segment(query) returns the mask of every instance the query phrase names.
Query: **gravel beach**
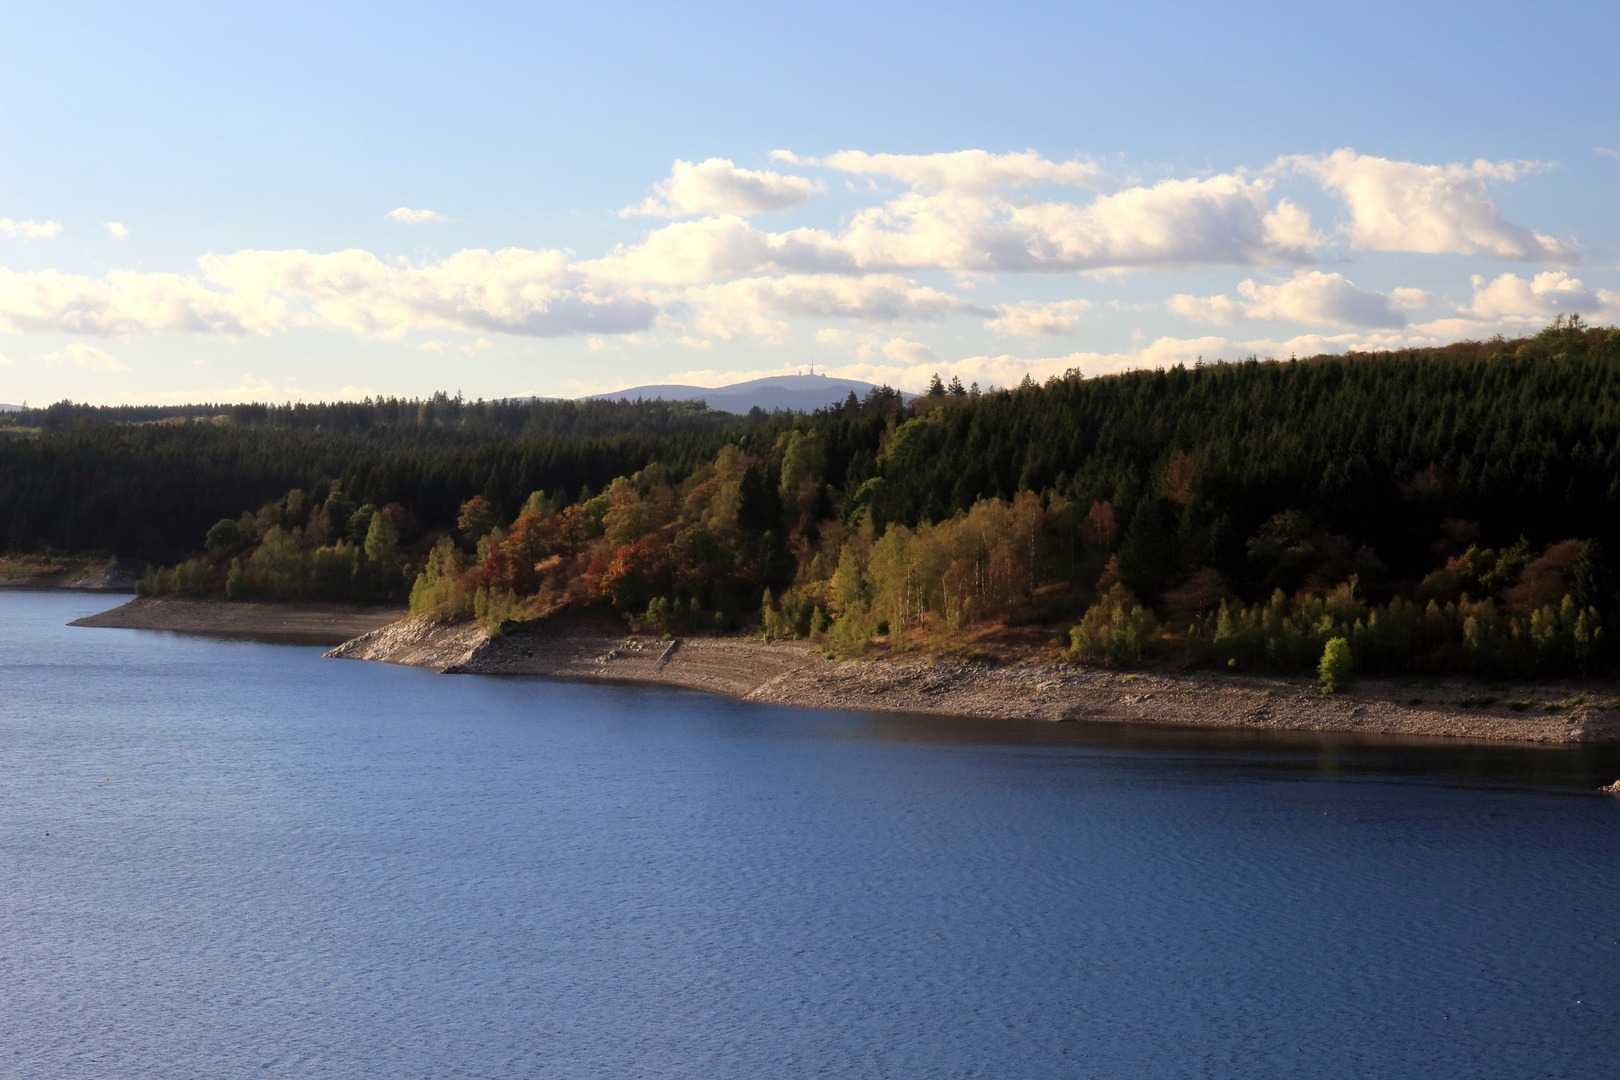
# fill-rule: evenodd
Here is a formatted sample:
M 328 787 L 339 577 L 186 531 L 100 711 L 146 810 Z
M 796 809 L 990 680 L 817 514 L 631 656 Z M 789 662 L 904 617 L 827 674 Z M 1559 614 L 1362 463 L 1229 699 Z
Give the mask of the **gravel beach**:
M 496 637 L 470 624 L 437 624 L 416 618 L 371 631 L 328 652 L 329 657 L 410 664 L 452 673 L 531 675 L 686 687 L 755 701 L 811 707 L 1054 721 L 1113 721 L 1258 730 L 1306 730 L 1564 743 L 1620 739 L 1615 684 L 1595 681 L 1486 685 L 1454 678 L 1362 679 L 1340 695 L 1322 695 L 1311 678 L 1183 671 L 1122 672 L 1108 668 L 1027 661 L 1004 664 L 943 662 L 913 655 L 873 660 L 829 660 L 808 644 L 739 637 L 630 638 L 608 629 L 514 627 Z

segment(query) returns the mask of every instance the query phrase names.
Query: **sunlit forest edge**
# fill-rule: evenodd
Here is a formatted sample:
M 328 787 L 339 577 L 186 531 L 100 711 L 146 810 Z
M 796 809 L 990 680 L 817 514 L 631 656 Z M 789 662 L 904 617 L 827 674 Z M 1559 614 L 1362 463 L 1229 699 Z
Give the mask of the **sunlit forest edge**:
M 481 620 L 494 629 L 588 611 L 612 611 L 635 634 L 751 633 L 810 640 L 832 656 L 919 650 L 990 659 L 1053 654 L 1090 662 L 1321 670 L 1325 689 L 1353 672 L 1467 672 L 1494 677 L 1613 673 L 1617 611 L 1612 560 L 1620 514 L 1620 331 L 1562 317 L 1534 336 L 1389 352 L 1193 365 L 1085 379 L 1077 372 L 1001 390 L 940 383 L 912 403 L 886 387 L 810 414 L 721 414 L 697 402 L 370 400 L 358 403 L 106 408 L 64 403 L 0 416 L 0 527 L 12 556 L 109 555 L 152 564 L 139 586 L 145 595 L 401 602 L 432 619 Z

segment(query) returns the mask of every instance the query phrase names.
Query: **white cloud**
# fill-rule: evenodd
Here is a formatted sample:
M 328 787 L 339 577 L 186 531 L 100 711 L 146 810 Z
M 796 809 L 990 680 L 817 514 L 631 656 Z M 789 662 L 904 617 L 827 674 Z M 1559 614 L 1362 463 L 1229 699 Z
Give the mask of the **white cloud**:
M 786 209 L 804 202 L 814 193 L 824 190 L 824 184 L 797 176 L 785 176 L 776 172 L 739 169 L 732 161 L 715 157 L 699 163 L 676 160 L 669 177 L 655 185 L 656 194 L 640 205 L 620 210 L 621 216 L 651 216 L 673 218 L 715 213 L 743 216 Z
M 110 235 L 116 239 L 125 239 L 129 234 L 128 228 L 119 222 L 114 221 L 104 222 L 104 226 Z
M 441 222 L 446 220 L 443 214 L 427 209 L 413 209 L 402 206 L 387 213 L 386 217 L 399 222 L 409 224 L 417 224 L 429 222 Z
M 1548 271 L 1525 280 L 1514 274 L 1504 274 L 1489 283 L 1482 275 L 1473 277 L 1474 293 L 1472 303 L 1458 313 L 1483 322 L 1492 322 L 1508 319 L 1528 319 L 1540 323 L 1560 313 L 1583 313 L 1589 316 L 1607 318 L 1620 312 L 1620 293 L 1587 287 L 1583 282 L 1562 271 Z
M 1353 249 L 1426 253 L 1483 254 L 1504 259 L 1568 262 L 1580 259 L 1579 245 L 1505 221 L 1487 193 L 1486 179 L 1509 181 L 1545 167 L 1535 162 L 1492 162 L 1480 160 L 1472 164 L 1426 165 L 1357 154 L 1348 148 L 1320 157 L 1293 156 L 1279 159 L 1277 166 L 1309 174 L 1348 203 L 1352 218 L 1349 234 Z
M 1283 265 L 1310 262 L 1311 233 L 1305 212 L 1284 201 L 1273 210 L 1268 199 L 1269 181 L 1219 175 L 1203 179 L 1171 180 L 1101 196 L 1084 206 L 1055 202 L 1024 203 L 950 190 L 929 194 L 911 193 L 856 215 L 848 232 L 839 239 L 858 265 L 871 269 L 937 269 L 984 272 L 1053 272 L 1163 269 L 1207 265 Z
M 229 255 L 208 255 L 199 260 L 211 289 L 192 277 L 163 273 L 110 272 L 104 280 L 52 271 L 16 272 L 0 268 L 0 332 L 43 332 L 117 335 L 183 332 L 235 337 L 298 325 L 326 326 L 395 339 L 410 331 L 468 330 L 544 337 L 580 333 L 628 333 L 653 326 L 659 307 L 639 287 L 594 281 L 571 266 L 562 252 L 474 249 L 422 266 L 386 261 L 369 252 L 242 251 Z
M 98 336 L 182 332 L 234 337 L 276 329 L 285 317 L 285 305 L 275 298 L 223 294 L 209 290 L 195 278 L 172 274 L 113 271 L 104 280 L 54 271 L 16 272 L 0 267 L 0 331 L 15 333 L 72 333 Z
M 1620 159 L 1620 150 L 1617 150 L 1605 147 L 1594 147 L 1594 153 L 1615 158 Z
M 209 255 L 200 260 L 208 280 L 258 302 L 286 299 L 309 305 L 296 321 L 346 329 L 362 334 L 396 338 L 410 331 L 469 330 L 544 337 L 583 333 L 622 333 L 649 328 L 657 315 L 657 306 L 635 289 L 590 282 L 558 251 L 468 249 L 424 266 L 388 262 L 369 252 L 357 250 L 320 254 L 303 251 L 242 251 L 226 256 Z
M 60 350 L 46 355 L 43 359 L 47 365 L 67 363 L 103 371 L 127 371 L 127 367 L 116 360 L 111 354 L 100 348 L 84 343 L 73 343 Z
M 51 271 L 0 271 L 0 332 L 116 336 L 183 332 L 230 337 L 322 326 L 383 338 L 428 337 L 422 348 L 467 356 L 489 343 L 456 344 L 454 334 L 586 335 L 591 352 L 613 343 L 701 348 L 748 334 L 768 342 L 786 340 L 794 321 L 808 320 L 818 342 L 901 372 L 940 360 L 896 326 L 971 315 L 1003 337 L 1043 338 L 1075 333 L 1090 303 L 1078 300 L 1044 303 L 1007 296 L 1005 273 L 1118 273 L 1214 266 L 1299 267 L 1287 281 L 1246 280 L 1229 296 L 1175 296 L 1166 305 L 1177 314 L 1209 322 L 1267 321 L 1303 324 L 1320 335 L 1348 327 L 1366 332 L 1314 338 L 1320 348 L 1361 341 L 1524 329 L 1562 310 L 1613 318 L 1614 295 L 1559 273 L 1480 280 L 1468 306 L 1449 306 L 1424 289 L 1365 290 L 1340 274 L 1305 269 L 1322 241 L 1304 208 L 1274 197 L 1273 185 L 1284 170 L 1312 175 L 1349 205 L 1351 246 L 1419 251 L 1470 251 L 1520 258 L 1573 255 L 1578 248 L 1503 221 L 1487 195 L 1485 182 L 1511 180 L 1538 167 L 1531 162 L 1428 166 L 1339 152 L 1324 157 L 1284 158 L 1260 175 L 1237 172 L 1084 193 L 1074 202 L 1038 199 L 1011 190 L 1035 185 L 1098 186 L 1104 178 L 1091 163 L 971 150 L 945 154 L 893 155 L 843 151 L 819 162 L 779 150 L 771 158 L 901 181 L 907 191 L 873 199 L 838 226 L 772 232 L 754 227 L 744 215 L 796 205 L 824 186 L 803 177 L 738 168 L 726 159 L 676 163 L 651 200 L 629 212 L 703 218 L 660 223 L 639 241 L 586 260 L 561 250 L 473 249 L 424 263 L 362 251 L 251 250 L 203 256 L 200 276 L 119 271 L 97 278 Z M 1002 303 L 973 303 L 911 278 L 930 272 L 953 274 L 958 292 L 976 283 Z M 1155 342 L 1156 353 L 1080 354 L 1094 364 L 1137 362 L 1172 354 L 1172 346 Z M 60 225 L 0 220 L 6 235 L 52 236 Z M 443 219 L 440 214 L 401 207 L 388 217 L 408 223 Z M 1436 323 L 1406 327 L 1413 311 L 1446 312 Z M 1013 360 L 979 357 L 989 373 Z M 823 325 L 831 319 L 861 324 L 852 330 Z M 128 235 L 120 223 L 106 222 L 109 234 Z
M 1222 324 L 1243 320 L 1299 322 L 1343 326 L 1398 328 L 1407 324 L 1401 308 L 1425 305 L 1413 302 L 1427 296 L 1419 290 L 1404 290 L 1404 299 L 1362 289 L 1338 273 L 1310 272 L 1296 274 L 1292 279 L 1278 284 L 1257 284 L 1253 279 L 1242 282 L 1237 288 L 1244 301 L 1235 301 L 1224 295 L 1202 298 L 1186 295 L 1175 296 L 1168 302 L 1171 310 L 1185 317 Z
M 1388 294 L 1392 303 L 1404 309 L 1412 310 L 1439 307 L 1442 302 L 1438 295 L 1430 291 L 1409 287 L 1397 287 Z
M 692 284 L 767 273 L 842 273 L 943 270 L 960 273 L 1114 271 L 1212 265 L 1269 266 L 1311 262 L 1315 238 L 1305 211 L 1285 201 L 1270 205 L 1269 180 L 1220 175 L 1203 179 L 1173 180 L 1105 195 L 1084 206 L 1056 202 L 1030 203 L 958 189 L 907 193 L 883 205 L 858 212 L 841 235 L 807 227 L 781 233 L 762 232 L 734 214 L 674 224 L 652 231 L 639 246 L 617 248 L 603 259 L 579 264 L 582 270 L 601 277 L 652 284 Z
M 641 245 L 616 249 L 603 259 L 578 263 L 580 271 L 612 281 L 675 285 L 695 284 L 762 273 L 802 272 L 823 273 L 853 273 L 861 270 L 833 237 L 823 231 L 803 228 L 779 234 L 756 230 L 746 221 L 732 214 L 688 222 L 680 222 L 652 231 Z
M 1077 326 L 1079 315 L 1092 307 L 1091 303 L 1082 299 L 1051 303 L 1021 302 L 1015 305 L 1003 304 L 995 306 L 996 316 L 983 324 L 999 336 L 1019 336 L 1026 337 L 1071 335 Z
M 1363 292 L 1352 285 L 1307 280 L 1318 275 L 1305 275 L 1277 286 L 1257 286 L 1247 281 L 1238 289 L 1247 302 L 1222 296 L 1203 298 L 1178 295 L 1169 303 L 1172 309 L 1186 316 L 1222 323 L 1253 319 L 1368 327 L 1371 332 L 1325 335 L 1308 333 L 1282 342 L 1261 341 L 1242 343 L 1247 351 L 1297 352 L 1302 355 L 1325 351 L 1392 349 L 1439 344 L 1462 338 L 1477 338 L 1496 333 L 1512 336 L 1535 333 L 1559 314 L 1578 313 L 1595 322 L 1620 320 L 1620 292 L 1590 287 L 1563 271 L 1547 271 L 1527 279 L 1508 272 L 1493 279 L 1475 275 L 1470 303 L 1448 306 L 1435 293 L 1402 287 L 1385 294 Z M 1446 315 L 1428 322 L 1408 325 L 1401 310 L 1433 309 L 1448 308 Z
M 900 338 L 894 338 L 884 343 L 882 349 L 883 355 L 902 364 L 914 366 L 935 362 L 935 354 L 928 345 Z
M 470 343 L 460 343 L 450 342 L 434 339 L 422 343 L 417 347 L 422 350 L 434 352 L 443 355 L 453 351 L 469 356 L 473 356 L 480 352 L 494 347 L 492 343 L 482 338 L 478 338 Z
M 7 217 L 0 217 L 0 235 L 8 237 L 35 238 L 51 238 L 61 231 L 62 227 L 58 222 L 53 221 L 37 222 L 32 220 L 16 221 Z
M 746 331 L 771 339 L 786 337 L 786 325 L 771 318 L 844 318 L 870 323 L 936 321 L 953 314 L 979 310 L 958 298 L 893 274 L 856 277 L 804 275 L 790 275 L 775 277 L 754 277 L 691 290 L 684 295 L 699 311 L 696 321 L 699 330 L 728 340 Z
M 1192 320 L 1227 325 L 1248 318 L 1246 305 L 1223 294 L 1209 297 L 1199 297 L 1187 294 L 1177 294 L 1167 301 L 1167 306 L 1172 312 Z
M 879 175 L 898 179 L 913 187 L 933 190 L 950 189 L 977 191 L 1042 184 L 1093 187 L 1103 178 L 1096 164 L 1077 161 L 1058 163 L 1043 159 L 1034 149 L 1017 153 L 995 154 L 980 150 L 964 150 L 955 152 L 913 155 L 841 151 L 828 156 L 819 163 L 838 170 L 860 175 Z

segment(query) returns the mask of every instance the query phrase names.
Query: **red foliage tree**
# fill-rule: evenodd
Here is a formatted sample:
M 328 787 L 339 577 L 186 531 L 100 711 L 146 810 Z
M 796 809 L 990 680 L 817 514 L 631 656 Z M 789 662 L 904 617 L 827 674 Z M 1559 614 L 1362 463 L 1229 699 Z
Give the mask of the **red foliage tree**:
M 641 611 L 653 597 L 671 585 L 672 569 L 668 556 L 668 544 L 659 534 L 651 534 L 632 544 L 620 546 L 600 580 L 600 593 L 612 601 L 615 607 L 627 611 Z

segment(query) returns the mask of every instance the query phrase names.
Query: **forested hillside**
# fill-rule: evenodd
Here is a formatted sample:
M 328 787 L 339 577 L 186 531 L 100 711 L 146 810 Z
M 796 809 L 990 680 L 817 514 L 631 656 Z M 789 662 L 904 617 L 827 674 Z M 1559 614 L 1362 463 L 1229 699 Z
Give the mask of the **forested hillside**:
M 110 408 L 62 404 L 0 416 L 0 541 L 9 552 L 99 551 L 139 560 L 171 562 L 198 549 L 199 539 L 214 522 L 297 488 L 328 493 L 334 484 L 363 503 L 400 503 L 426 528 L 448 527 L 470 491 L 515 508 L 536 487 L 568 489 L 601 485 L 656 458 L 693 464 L 709 458 L 743 420 L 690 402 L 463 402 L 441 394 L 428 400 L 274 406 Z
M 1620 331 L 1562 319 L 1535 337 L 1393 353 L 1213 365 L 1085 379 L 1075 375 L 982 394 L 940 388 L 909 406 L 884 392 L 813 414 L 717 423 L 697 409 L 661 433 L 620 404 L 620 430 L 579 435 L 421 414 L 301 427 L 286 408 L 216 420 L 136 424 L 73 416 L 35 437 L 0 441 L 0 524 L 14 549 L 104 547 L 147 558 L 207 545 L 205 553 L 148 582 L 148 588 L 254 596 L 411 596 L 418 610 L 496 620 L 581 605 L 608 605 L 646 629 L 742 624 L 762 617 L 769 633 L 813 636 L 840 650 L 971 641 L 1021 623 L 1074 623 L 1073 650 L 1125 663 L 1169 644 L 1232 665 L 1314 663 L 1329 637 L 1346 637 L 1365 669 L 1467 666 L 1533 672 L 1594 669 L 1610 660 L 1614 609 L 1609 558 L 1620 539 Z

